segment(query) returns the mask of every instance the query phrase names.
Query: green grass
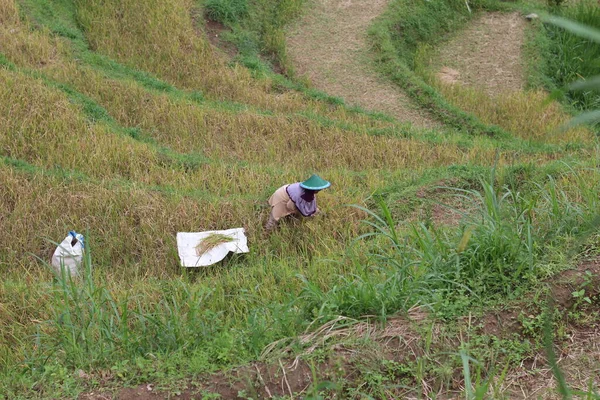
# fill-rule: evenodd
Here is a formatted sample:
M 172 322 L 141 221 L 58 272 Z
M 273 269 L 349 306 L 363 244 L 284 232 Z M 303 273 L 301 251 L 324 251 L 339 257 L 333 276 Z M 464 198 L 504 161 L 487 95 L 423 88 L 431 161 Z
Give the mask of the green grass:
M 365 259 L 351 250 L 346 254 L 347 272 L 334 278 L 325 291 L 317 270 L 330 267 L 327 262 L 318 262 L 302 273 L 303 279 L 292 278 L 297 272 L 287 257 L 282 260 L 236 260 L 228 265 L 229 271 L 215 271 L 197 281 L 193 276 L 167 279 L 133 280 L 133 290 L 121 291 L 103 261 L 92 259 L 98 236 L 89 233 L 90 246 L 83 283 L 58 279 L 50 291 L 42 287 L 46 294 L 31 292 L 44 307 L 27 311 L 34 314 L 47 313 L 46 321 L 38 326 L 36 350 L 25 359 L 25 367 L 44 382 L 44 390 L 65 390 L 63 385 L 72 382 L 68 372 L 79 368 L 94 371 L 110 368 L 119 374 L 119 380 L 135 383 L 141 380 L 167 380 L 247 362 L 258 357 L 265 346 L 278 339 L 301 334 L 314 319 L 322 322 L 340 315 L 359 317 L 366 314 L 386 318 L 415 304 L 429 304 L 440 317 L 449 318 L 523 292 L 541 276 L 552 274 L 561 264 L 551 267 L 553 254 L 547 249 L 570 248 L 569 241 L 598 208 L 596 194 L 600 179 L 596 173 L 583 175 L 563 168 L 553 179 L 520 197 L 518 186 L 498 194 L 488 180 L 482 193 L 474 189 L 463 192 L 482 210 L 467 221 L 471 234 L 466 242 L 464 230 L 414 224 L 412 229 L 398 230 L 384 203 L 381 216 L 373 214 L 374 232 L 380 232 L 370 241 L 373 246 Z M 298 297 L 281 291 L 266 297 L 260 288 L 273 278 L 279 279 L 279 285 L 303 288 Z M 7 280 L 4 288 L 6 296 L 19 298 L 23 289 L 13 277 Z M 277 275 L 252 272 L 243 265 L 258 262 L 265 268 L 277 266 Z M 567 190 L 582 194 L 584 202 L 570 200 Z M 490 265 L 500 268 L 511 266 L 509 271 L 479 268 Z M 235 293 L 241 299 L 233 305 L 227 298 Z M 27 346 L 27 341 L 17 341 L 14 347 Z M 291 281 L 282 280 L 285 269 Z M 530 236 L 525 242 L 519 236 L 524 233 Z M 532 206 L 539 212 L 531 218 Z M 510 174 L 501 178 L 511 182 Z M 253 292 L 247 289 L 258 283 Z M 177 373 L 167 372 L 176 367 Z
M 477 13 L 478 11 L 497 8 L 497 3 L 485 1 L 468 2 L 471 12 L 465 3 L 457 0 L 450 1 L 419 1 L 410 4 L 402 1 L 394 1 L 390 5 L 387 15 L 382 18 L 386 20 L 391 35 L 391 39 L 398 57 L 411 69 L 415 69 L 415 56 L 419 47 L 425 44 L 435 45 L 442 42 L 445 36 L 460 29 L 473 17 L 473 12 Z
M 429 61 L 437 58 L 435 46 L 443 46 L 443 42 L 460 34 L 460 30 L 472 18 L 477 18 L 481 12 L 498 11 L 531 10 L 532 5 L 522 4 L 509 5 L 503 3 L 482 1 L 469 4 L 470 11 L 463 1 L 420 1 L 412 3 L 399 0 L 391 3 L 387 11 L 375 23 L 369 32 L 380 71 L 401 87 L 423 107 L 428 109 L 441 121 L 472 134 L 483 134 L 504 139 L 511 136 L 552 142 L 569 141 L 593 142 L 591 132 L 580 129 L 558 133 L 559 128 L 571 117 L 569 107 L 566 111 L 558 104 L 546 100 L 546 93 L 539 90 L 540 85 L 548 85 L 549 63 L 558 61 L 551 49 L 551 43 L 557 43 L 540 34 L 541 24 L 526 29 L 528 40 L 525 55 L 531 90 L 517 93 L 506 93 L 490 96 L 479 88 L 445 84 L 437 79 L 438 63 Z
M 557 87 L 565 89 L 572 83 L 578 80 L 595 76 L 600 74 L 600 66 L 598 62 L 600 55 L 600 44 L 588 39 L 583 38 L 560 27 L 548 25 L 545 30 L 551 44 L 547 54 L 547 66 L 546 73 L 552 80 Z M 600 10 L 595 2 L 589 1 L 584 1 L 557 9 L 560 16 L 593 28 L 600 28 Z M 600 109 L 600 95 L 597 90 L 588 90 L 581 91 L 568 91 L 567 97 L 570 103 L 578 109 L 585 110 Z
M 373 219 L 367 222 L 373 232 L 362 236 L 367 239 L 375 235 L 376 243 L 373 265 L 356 265 L 357 274 L 340 277 L 340 283 L 328 292 L 323 292 L 309 282 L 305 284 L 305 296 L 313 301 L 312 308 L 328 316 L 345 315 L 356 317 L 363 315 L 379 315 L 384 317 L 417 304 L 433 304 L 434 312 L 441 317 L 450 318 L 467 313 L 468 309 L 494 299 L 511 297 L 516 290 L 527 286 L 527 281 L 534 282 L 541 276 L 553 273 L 550 268 L 553 247 L 568 248 L 573 237 L 593 220 L 599 203 L 593 194 L 598 184 L 597 177 L 593 178 L 594 183 L 574 172 L 568 172 L 522 191 L 517 187 L 506 187 L 499 191 L 493 178 L 481 180 L 479 186 L 472 189 L 448 188 L 454 195 L 467 200 L 478 212 L 470 213 L 460 228 L 448 230 L 419 222 L 399 228 L 387 205 L 380 201 L 381 214 L 364 209 Z M 583 203 L 570 201 L 567 190 L 574 190 L 586 199 Z M 561 187 L 557 180 L 566 183 L 569 188 Z
M 206 14 L 210 19 L 224 23 L 233 23 L 246 16 L 248 12 L 248 4 L 247 0 L 208 0 L 204 2 L 204 9 Z
M 199 2 L 205 13 L 209 18 L 225 24 L 231 31 L 224 33 L 224 38 L 233 44 L 239 53 L 237 58 L 243 65 L 259 74 L 264 74 L 274 67 L 280 68 L 286 75 L 294 76 L 294 68 L 288 59 L 285 44 L 285 33 L 284 29 L 288 24 L 299 16 L 306 2 L 302 0 L 286 0 L 275 2 L 267 0 L 205 0 Z

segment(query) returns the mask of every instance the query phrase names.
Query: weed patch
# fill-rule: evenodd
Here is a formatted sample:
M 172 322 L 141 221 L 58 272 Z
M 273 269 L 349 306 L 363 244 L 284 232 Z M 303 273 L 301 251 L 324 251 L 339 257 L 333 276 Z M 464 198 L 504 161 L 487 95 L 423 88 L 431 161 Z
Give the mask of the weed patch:
M 597 182 L 589 186 L 576 175 L 569 178 L 563 176 L 559 182 L 551 178 L 545 185 L 539 185 L 536 191 L 526 194 L 506 188 L 499 192 L 493 180 L 482 181 L 480 190 L 457 189 L 457 196 L 469 198 L 480 211 L 468 216 L 461 227 L 448 230 L 434 226 L 428 227 L 421 223 L 408 224 L 407 229 L 399 230 L 386 204 L 380 203 L 381 215 L 365 210 L 373 220 L 367 223 L 376 230 L 362 238 L 372 237 L 375 243 L 374 265 L 358 269 L 364 272 L 341 278 L 338 284 L 328 291 L 324 291 L 309 282 L 305 282 L 304 296 L 309 300 L 318 316 L 339 314 L 354 317 L 367 314 L 384 317 L 417 304 L 433 304 L 433 309 L 441 318 L 463 314 L 473 304 L 509 296 L 522 285 L 535 282 L 540 273 L 538 269 L 548 251 L 544 246 L 544 242 L 553 248 L 565 246 L 576 232 L 583 231 L 595 214 L 598 200 L 589 198 L 581 202 L 570 198 L 565 191 L 570 184 L 566 181 L 574 180 L 580 193 L 592 193 Z
M 207 0 L 204 4 L 204 8 L 207 15 L 210 19 L 224 23 L 233 23 L 246 16 L 248 12 L 248 4 L 246 0 Z
M 600 67 L 597 62 L 600 57 L 600 44 L 588 39 L 583 38 L 554 25 L 545 25 L 544 27 L 550 43 L 547 55 L 547 68 L 546 73 L 559 88 L 565 88 L 570 84 L 578 80 L 600 75 Z M 582 1 L 574 4 L 552 9 L 561 16 L 594 28 L 600 28 L 600 10 L 597 4 L 591 1 Z M 575 107 L 581 110 L 591 110 L 600 108 L 600 95 L 597 90 L 587 90 L 583 91 L 569 91 L 567 95 L 570 103 Z

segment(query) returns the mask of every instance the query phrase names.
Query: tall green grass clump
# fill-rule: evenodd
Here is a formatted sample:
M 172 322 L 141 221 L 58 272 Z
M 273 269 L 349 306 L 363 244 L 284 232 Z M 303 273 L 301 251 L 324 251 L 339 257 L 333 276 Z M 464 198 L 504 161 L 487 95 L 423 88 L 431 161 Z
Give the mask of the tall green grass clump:
M 248 12 L 248 4 L 247 0 L 207 0 L 204 4 L 205 12 L 210 19 L 224 23 L 233 23 L 246 16 Z
M 278 1 L 268 0 L 206 0 L 203 5 L 206 14 L 209 18 L 217 20 L 231 28 L 231 32 L 226 32 L 224 38 L 234 44 L 238 50 L 240 62 L 250 69 L 261 71 L 264 67 L 264 59 L 266 58 L 281 69 L 284 73 L 293 75 L 293 67 L 288 60 L 284 28 L 299 16 L 306 0 L 282 0 Z
M 121 292 L 119 296 L 109 289 L 105 281 L 92 273 L 91 252 L 88 247 L 83 261 L 81 279 L 76 279 L 64 274 L 57 276 L 51 287 L 52 295 L 49 320 L 42 324 L 38 335 L 36 353 L 27 361 L 31 368 L 43 369 L 48 362 L 57 361 L 69 368 L 82 368 L 89 371 L 100 367 L 113 366 L 114 360 L 132 360 L 152 354 L 168 354 L 176 351 L 186 353 L 190 346 L 195 347 L 215 337 L 220 325 L 206 320 L 207 312 L 204 305 L 212 291 L 204 288 L 193 290 L 183 284 L 167 283 L 171 288 L 165 290 L 156 303 L 149 307 L 149 303 L 139 300 L 152 295 L 147 292 L 134 295 Z M 219 315 L 211 312 L 210 319 L 218 319 Z
M 396 222 L 385 202 L 380 202 L 380 213 L 364 210 L 371 216 L 367 223 L 374 231 L 361 237 L 372 242 L 369 266 L 358 268 L 358 273 L 340 278 L 338 284 L 325 292 L 309 282 L 305 282 L 304 296 L 318 315 L 344 315 L 355 317 L 366 314 L 384 316 L 400 311 L 406 311 L 414 305 L 427 305 L 442 317 L 460 315 L 475 305 L 480 306 L 493 299 L 509 297 L 541 277 L 552 273 L 554 268 L 549 258 L 554 249 L 567 250 L 573 237 L 588 229 L 600 204 L 596 194 L 599 186 L 599 176 L 595 173 L 571 171 L 554 178 L 549 175 L 543 184 L 537 184 L 522 191 L 517 187 L 499 185 L 493 176 L 480 182 L 480 188 L 472 189 L 448 188 L 469 202 L 476 212 L 466 214 L 458 228 L 446 228 L 421 222 Z
M 600 74 L 600 43 L 594 41 L 589 38 L 583 37 L 556 25 L 547 25 L 546 30 L 551 40 L 550 49 L 550 55 L 548 59 L 548 74 L 554 81 L 558 87 L 566 87 L 573 82 L 584 78 L 588 78 Z M 596 1 L 584 0 L 558 10 L 560 16 L 593 28 L 600 29 L 600 9 Z M 572 90 L 568 92 L 568 99 L 577 109 L 588 110 L 600 108 L 600 90 L 588 88 L 587 90 Z

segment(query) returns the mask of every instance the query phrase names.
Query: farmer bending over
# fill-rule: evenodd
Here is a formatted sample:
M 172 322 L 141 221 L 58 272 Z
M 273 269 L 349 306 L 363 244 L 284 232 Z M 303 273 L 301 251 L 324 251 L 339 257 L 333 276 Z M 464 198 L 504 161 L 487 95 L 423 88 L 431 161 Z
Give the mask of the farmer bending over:
M 271 212 L 265 227 L 268 234 L 277 226 L 281 218 L 292 214 L 307 217 L 313 216 L 319 211 L 317 206 L 316 195 L 319 191 L 327 188 L 332 184 L 316 175 L 312 175 L 310 178 L 303 182 L 299 182 L 282 186 L 271 196 L 268 202 L 271 207 Z

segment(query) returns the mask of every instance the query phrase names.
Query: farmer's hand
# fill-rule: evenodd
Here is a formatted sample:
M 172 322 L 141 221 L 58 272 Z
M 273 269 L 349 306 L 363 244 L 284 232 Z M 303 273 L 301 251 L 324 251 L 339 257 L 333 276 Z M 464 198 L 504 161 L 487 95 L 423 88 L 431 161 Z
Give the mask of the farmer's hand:
M 312 216 L 318 216 L 316 215 L 323 217 L 325 217 L 327 214 L 323 211 L 320 209 L 318 207 L 314 215 Z

